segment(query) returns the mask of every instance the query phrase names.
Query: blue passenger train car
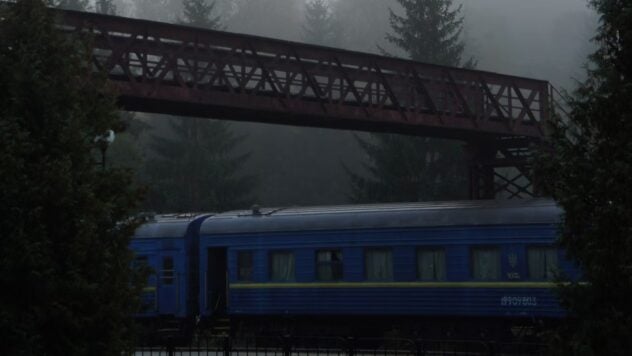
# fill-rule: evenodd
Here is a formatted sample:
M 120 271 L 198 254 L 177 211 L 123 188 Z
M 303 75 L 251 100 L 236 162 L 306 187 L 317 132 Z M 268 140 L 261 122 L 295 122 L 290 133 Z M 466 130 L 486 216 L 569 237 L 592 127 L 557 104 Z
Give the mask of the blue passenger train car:
M 286 332 L 324 334 L 345 334 L 363 332 L 379 335 L 396 328 L 408 334 L 423 330 L 424 335 L 441 336 L 458 333 L 456 325 L 471 332 L 479 327 L 505 329 L 538 321 L 553 321 L 564 316 L 552 290 L 554 274 L 560 272 L 577 278 L 578 272 L 555 244 L 557 227 L 562 211 L 550 200 L 522 200 L 518 201 L 480 201 L 394 204 L 252 210 L 229 212 L 190 220 L 189 227 L 180 229 L 182 243 L 170 242 L 166 236 L 155 239 L 137 238 L 132 247 L 136 250 L 152 250 L 163 261 L 168 246 L 190 246 L 172 249 L 175 268 L 188 276 L 181 285 L 176 283 L 178 292 L 189 295 L 187 308 L 179 304 L 185 298 L 172 296 L 174 316 L 194 316 L 209 320 L 219 317 L 229 317 L 234 329 L 255 328 L 254 332 Z M 154 282 L 160 298 L 164 285 L 156 284 L 164 275 L 164 271 Z M 158 313 L 167 310 L 158 301 Z M 189 260 L 190 264 L 178 262 L 180 257 Z
M 457 320 L 464 317 L 495 320 L 525 320 L 561 318 L 564 314 L 551 290 L 553 276 L 558 270 L 574 276 L 576 271 L 555 245 L 556 228 L 561 212 L 550 200 L 525 201 L 481 201 L 277 209 L 257 212 L 244 211 L 221 214 L 205 220 L 200 228 L 200 282 L 206 286 L 200 290 L 201 314 L 208 317 L 225 313 L 234 316 L 280 316 L 296 320 L 307 316 L 348 321 L 358 317 L 389 317 L 393 319 L 424 318 Z

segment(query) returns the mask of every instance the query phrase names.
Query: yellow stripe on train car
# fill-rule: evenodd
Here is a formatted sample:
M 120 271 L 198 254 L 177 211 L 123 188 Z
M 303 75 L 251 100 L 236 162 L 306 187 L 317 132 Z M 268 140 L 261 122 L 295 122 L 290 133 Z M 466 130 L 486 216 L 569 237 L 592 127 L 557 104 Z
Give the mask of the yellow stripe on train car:
M 332 282 L 300 283 L 289 282 L 287 283 L 234 283 L 230 284 L 230 288 L 237 289 L 255 289 L 278 288 L 510 288 L 514 289 L 519 288 L 541 288 L 546 289 L 556 287 L 556 283 L 552 282 Z

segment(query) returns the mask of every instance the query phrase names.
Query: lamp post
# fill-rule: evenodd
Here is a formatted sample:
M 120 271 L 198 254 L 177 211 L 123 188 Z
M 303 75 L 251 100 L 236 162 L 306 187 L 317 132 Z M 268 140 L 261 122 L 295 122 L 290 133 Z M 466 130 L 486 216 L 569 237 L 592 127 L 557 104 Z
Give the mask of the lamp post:
M 113 130 L 107 130 L 104 134 L 99 136 L 95 137 L 94 142 L 99 148 L 101 153 L 102 158 L 101 162 L 102 170 L 105 170 L 106 162 L 106 152 L 110 144 L 114 142 L 115 138 L 115 134 Z

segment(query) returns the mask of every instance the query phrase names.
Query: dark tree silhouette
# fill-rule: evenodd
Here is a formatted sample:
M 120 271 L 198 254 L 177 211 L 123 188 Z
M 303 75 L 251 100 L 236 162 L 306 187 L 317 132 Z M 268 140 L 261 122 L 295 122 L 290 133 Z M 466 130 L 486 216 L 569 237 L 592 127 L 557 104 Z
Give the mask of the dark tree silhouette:
M 129 219 L 130 211 L 139 200 L 138 192 L 130 188 L 131 178 L 126 172 L 102 168 L 95 139 L 110 129 L 118 130 L 122 125 L 116 110 L 115 97 L 103 76 L 85 71 L 90 64 L 91 49 L 86 40 L 56 31 L 53 18 L 42 0 L 22 0 L 7 8 L 0 5 L 0 68 L 0 105 L 0 215 L 0 336 L 0 355 L 122 355 L 132 351 L 132 315 L 137 309 L 141 286 L 130 269 L 132 255 L 128 247 L 135 225 Z
M 305 14 L 305 23 L 303 26 L 303 39 L 305 42 L 319 45 L 336 46 L 339 42 L 338 36 L 340 32 L 339 27 L 333 16 L 332 12 L 328 3 L 324 0 L 312 0 L 306 3 Z
M 627 355 L 632 349 L 632 305 L 629 300 L 632 293 L 632 189 L 632 58 L 632 14 L 630 1 L 610 0 L 592 0 L 591 4 L 602 17 L 595 41 L 600 47 L 590 58 L 588 78 L 570 99 L 570 121 L 561 120 L 553 126 L 552 150 L 546 150 L 537 162 L 537 176 L 547 192 L 554 197 L 565 210 L 560 241 L 568 255 L 582 270 L 582 282 L 561 280 L 559 290 L 562 304 L 569 310 L 571 318 L 554 338 L 557 353 L 583 355 Z
M 220 15 L 213 15 L 216 5 L 216 1 L 200 0 L 183 0 L 183 16 L 180 22 L 187 25 L 210 29 L 223 29 Z
M 460 16 L 462 5 L 455 7 L 452 0 L 397 0 L 404 10 L 405 15 L 399 15 L 390 9 L 390 21 L 394 34 L 387 34 L 386 39 L 407 53 L 410 58 L 420 62 L 457 67 L 473 67 L 475 61 L 471 58 L 464 64 L 462 58 L 465 46 L 461 38 L 464 17 Z
M 97 13 L 105 14 L 110 15 L 115 15 L 116 13 L 116 7 L 112 0 L 97 0 L 95 4 L 95 9 Z
M 235 150 L 243 138 L 234 135 L 226 123 L 214 120 L 189 118 L 175 118 L 170 121 L 170 137 L 153 136 L 150 147 L 155 157 L 148 161 L 148 174 L 150 178 L 150 200 L 147 207 L 160 212 L 222 211 L 231 209 L 247 207 L 251 202 L 255 181 L 253 177 L 241 174 L 242 167 L 248 158 L 248 154 L 236 154 Z
M 467 198 L 467 172 L 461 147 L 458 143 L 442 140 L 409 137 L 391 134 L 371 134 L 368 139 L 357 139 L 369 159 L 366 168 L 368 175 L 349 172 L 351 179 L 353 192 L 351 198 L 354 202 L 386 202 L 454 199 Z M 387 34 L 386 39 L 404 51 L 413 60 L 429 63 L 453 66 L 461 66 L 464 47 L 461 37 L 463 19 L 460 15 L 461 6 L 454 7 L 452 0 L 398 0 L 404 11 L 404 15 L 399 15 L 390 9 L 390 21 L 394 34 Z M 473 67 L 473 60 L 471 59 L 466 64 Z
M 86 11 L 90 0 L 48 0 L 48 4 L 52 6 L 68 10 L 82 11 Z
M 235 153 L 243 138 L 233 134 L 229 124 L 223 121 L 191 118 L 174 118 L 169 121 L 170 132 L 166 135 L 153 137 L 150 146 L 153 156 L 147 163 L 150 191 L 147 207 L 160 212 L 185 211 L 220 211 L 247 206 L 251 201 L 255 181 L 253 176 L 241 174 L 243 166 L 249 157 L 248 153 Z M 181 23 L 211 29 L 222 28 L 220 17 L 212 14 L 216 3 L 203 0 L 186 0 L 184 4 L 184 9 Z

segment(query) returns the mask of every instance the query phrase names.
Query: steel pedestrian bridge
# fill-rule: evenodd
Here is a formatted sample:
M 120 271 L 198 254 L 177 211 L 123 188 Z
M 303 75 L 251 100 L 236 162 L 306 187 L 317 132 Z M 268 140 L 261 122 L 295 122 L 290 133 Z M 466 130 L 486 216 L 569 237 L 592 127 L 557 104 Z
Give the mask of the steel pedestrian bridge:
M 70 33 L 90 33 L 94 40 L 93 61 L 95 68 L 105 71 L 118 89 L 120 104 L 124 110 L 222 119 L 381 132 L 390 132 L 421 136 L 458 139 L 467 142 L 470 148 L 473 198 L 489 197 L 504 189 L 516 196 L 533 194 L 532 189 L 513 178 L 502 177 L 493 171 L 499 167 L 516 167 L 522 177 L 528 174 L 526 158 L 530 144 L 543 139 L 545 123 L 550 117 L 550 85 L 545 81 L 481 71 L 432 65 L 401 59 L 287 41 L 93 13 L 54 10 L 59 17 L 60 29 Z M 493 181 L 500 178 L 504 180 L 501 189 Z

